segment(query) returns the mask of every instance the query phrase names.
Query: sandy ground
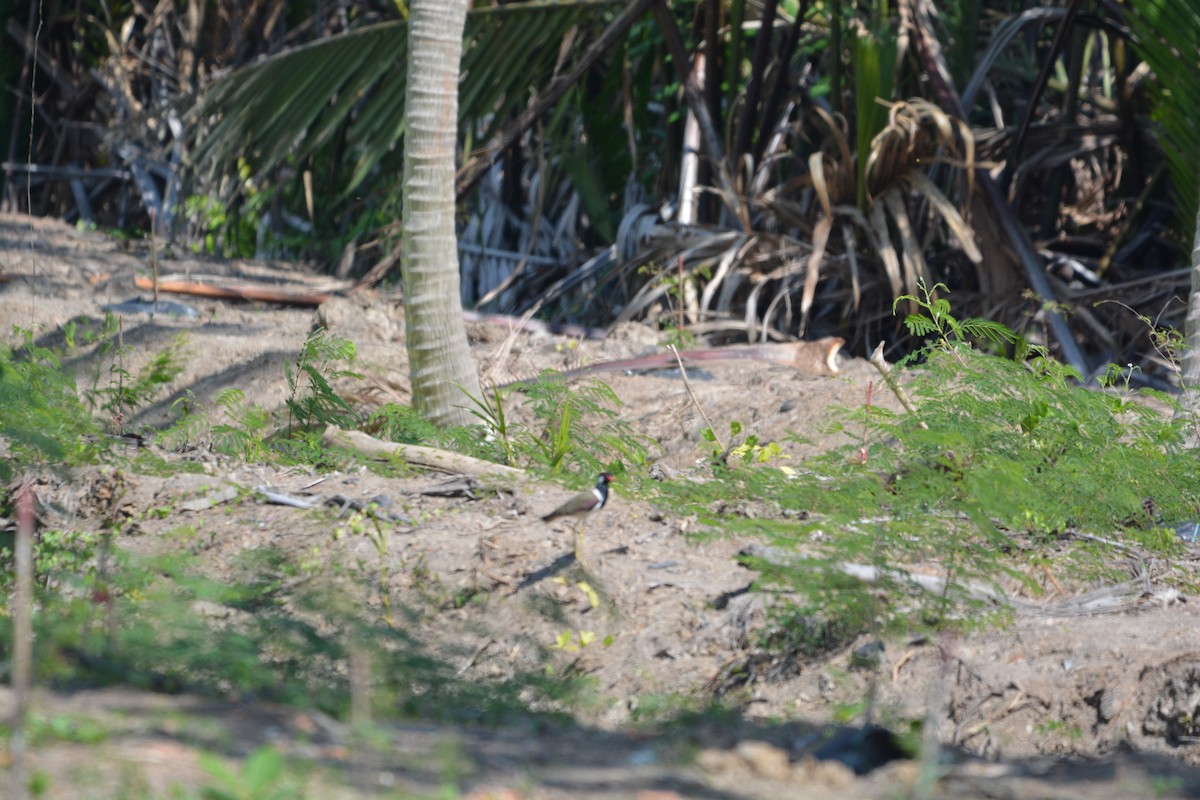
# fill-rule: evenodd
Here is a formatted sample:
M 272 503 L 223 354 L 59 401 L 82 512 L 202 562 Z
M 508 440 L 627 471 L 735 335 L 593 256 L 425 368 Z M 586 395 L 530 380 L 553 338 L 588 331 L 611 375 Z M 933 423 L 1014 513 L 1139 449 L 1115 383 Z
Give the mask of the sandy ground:
M 233 761 L 265 743 L 313 766 L 309 797 L 402 796 L 440 791 L 435 756 L 450 745 L 469 768 L 458 783 L 471 798 L 881 798 L 905 796 L 936 776 L 928 796 L 1037 798 L 1200 797 L 1200 750 L 1191 721 L 1200 708 L 1200 608 L 1188 598 L 1159 593 L 1118 613 L 1095 615 L 1018 614 L 1011 627 L 932 641 L 889 641 L 877 669 L 853 669 L 850 646 L 823 659 L 765 669 L 739 689 L 739 713 L 667 735 L 651 735 L 629 725 L 641 704 L 654 697 L 703 698 L 756 653 L 752 633 L 763 617 L 762 602 L 748 594 L 717 604 L 747 586 L 753 576 L 733 559 L 746 540 L 692 536 L 691 522 L 619 496 L 588 526 L 586 571 L 566 560 L 572 532 L 538 518 L 571 494 L 561 486 L 530 481 L 485 487 L 472 498 L 425 495 L 443 476 L 384 478 L 356 467 L 324 475 L 245 463 L 163 451 L 163 457 L 204 461 L 206 473 L 161 477 L 125 472 L 128 504 L 171 513 L 147 516 L 121 545 L 145 554 L 181 547 L 180 525 L 202 533 L 205 569 L 228 575 L 240 553 L 265 547 L 353 560 L 373 557 L 365 538 L 331 541 L 331 515 L 257 502 L 251 488 L 265 483 L 286 492 L 365 499 L 383 495 L 402 504 L 409 522 L 387 531 L 394 605 L 424 609 L 409 622 L 411 632 L 458 665 L 463 680 L 491 681 L 545 664 L 592 679 L 596 700 L 567 723 L 519 728 L 421 724 L 386 726 L 387 745 L 366 755 L 352 748 L 345 725 L 316 713 L 247 700 L 158 695 L 126 689 L 38 693 L 39 715 L 86 714 L 111 732 L 101 743 L 47 742 L 32 753 L 33 765 L 54 777 L 45 797 L 157 797 L 205 782 L 198 753 L 217 752 Z M 350 395 L 375 402 L 406 397 L 402 307 L 393 296 L 369 292 L 331 298 L 320 310 L 174 296 L 195 315 L 122 315 L 128 368 L 184 333 L 187 365 L 168 392 L 126 422 L 159 426 L 186 392 L 203 406 L 225 388 L 241 389 L 249 401 L 276 408 L 288 394 L 283 371 L 316 323 L 356 343 L 365 379 L 345 386 Z M 837 441 L 818 432 L 831 407 L 862 404 L 874 370 L 851 356 L 834 378 L 751 362 L 710 364 L 692 381 L 695 403 L 677 376 L 606 375 L 629 425 L 655 442 L 670 470 L 690 470 L 705 453 L 697 402 L 719 426 L 736 419 L 768 441 L 802 430 L 813 443 L 787 449 L 796 460 Z M 35 329 L 39 340 L 53 345 L 68 322 L 102 318 L 104 306 L 137 298 L 132 277 L 148 274 L 148 252 L 49 221 L 0 216 L 0 324 Z M 641 353 L 656 343 L 653 331 L 631 325 L 598 342 L 480 324 L 470 326 L 480 371 L 499 382 Z M 942 751 L 937 764 L 900 760 L 860 777 L 839 762 L 814 760 L 813 751 L 833 734 L 833 712 L 870 694 L 882 724 L 927 719 Z M 298 280 L 292 267 L 168 258 L 163 272 Z M 101 470 L 85 470 L 63 492 L 75 491 L 80 528 L 99 525 L 86 496 Z M 588 630 L 611 642 L 572 652 L 546 650 L 564 630 Z M 183 505 L 230 485 L 246 490 L 207 509 Z M 488 601 L 456 608 L 431 596 L 484 595 Z M 87 375 L 95 352 L 83 352 L 69 365 Z M 310 275 L 303 283 L 319 291 L 324 279 Z M 595 589 L 602 601 L 595 606 L 581 581 Z M 0 709 L 12 701 L 0 688 Z

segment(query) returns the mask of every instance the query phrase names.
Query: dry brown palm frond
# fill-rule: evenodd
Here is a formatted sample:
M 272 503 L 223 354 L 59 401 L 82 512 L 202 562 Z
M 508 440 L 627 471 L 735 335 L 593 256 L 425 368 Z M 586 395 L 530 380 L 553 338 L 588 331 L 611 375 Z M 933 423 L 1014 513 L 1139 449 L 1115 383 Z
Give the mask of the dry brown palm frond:
M 824 167 L 825 153 L 817 152 L 811 155 L 809 161 L 811 183 L 823 210 L 825 218 L 829 218 L 831 214 L 831 203 L 829 187 L 825 177 Z
M 945 162 L 961 167 L 966 173 L 968 183 L 967 194 L 972 193 L 975 164 L 975 143 L 973 134 L 962 120 L 949 117 L 934 104 L 919 98 L 891 104 L 888 125 L 873 139 L 865 173 L 869 191 L 872 195 L 880 194 L 912 172 L 925 170 L 935 162 Z
M 906 177 L 906 181 L 915 192 L 923 195 L 946 223 L 963 251 L 972 262 L 977 264 L 982 261 L 982 256 L 974 240 L 973 232 L 955 206 L 923 172 L 914 171 Z
M 894 297 L 903 293 L 903 281 L 900 269 L 900 263 L 895 250 L 892 244 L 884 209 L 884 203 L 877 202 L 872 205 L 869 211 L 869 219 L 874 241 L 873 242 L 877 254 L 881 260 Z
M 967 191 L 969 196 L 975 164 L 975 142 L 970 130 L 962 121 L 950 117 L 933 104 L 919 98 L 890 104 L 889 123 L 872 141 L 865 172 L 870 200 L 865 220 L 854 219 L 866 231 L 894 295 L 915 293 L 919 279 L 930 280 L 917 222 L 921 219 L 910 209 L 912 196 L 920 198 L 946 225 L 958 246 L 972 262 L 979 263 L 981 256 L 971 228 L 957 208 L 927 175 L 927 170 L 937 162 L 962 167 L 967 172 Z M 852 287 L 858 285 L 856 252 L 849 260 L 856 274 L 852 278 Z M 851 248 L 852 237 L 845 233 L 843 237 Z
M 826 124 L 832 141 L 836 148 L 836 156 L 824 152 L 822 164 L 831 204 L 854 204 L 856 195 L 856 175 L 855 162 L 844 125 L 844 119 L 839 124 L 840 116 L 836 118 L 818 108 L 818 117 Z
M 754 246 L 756 242 L 756 237 L 750 236 L 744 238 L 736 248 L 728 248 L 719 260 L 718 266 L 705 288 L 700 301 L 699 313 L 693 321 L 699 321 L 700 317 L 710 310 L 716 290 L 724 284 L 734 264 L 742 262 L 747 254 Z
M 857 256 L 857 247 L 852 227 L 843 221 L 841 228 L 843 243 L 847 257 L 850 274 L 853 308 L 854 313 L 858 311 L 861 303 L 861 279 Z
M 675 227 L 663 225 L 638 260 L 624 265 L 626 271 L 633 269 L 644 275 L 648 266 L 655 265 L 653 275 L 628 304 L 622 313 L 621 321 L 655 313 L 653 309 L 680 302 L 674 287 L 702 281 L 703 290 L 693 313 L 689 313 L 687 328 L 702 331 L 712 328 L 711 323 L 742 317 L 741 325 L 725 322 L 718 326 L 723 331 L 743 330 L 749 340 L 779 338 L 780 334 L 767 329 L 767 321 L 778 305 L 772 297 L 767 317 L 760 319 L 759 310 L 765 292 L 781 289 L 786 293 L 801 274 L 807 274 L 804 265 L 810 254 L 810 246 L 790 236 L 761 232 L 748 234 L 689 226 L 685 236 Z
M 679 300 L 688 300 L 684 288 L 698 287 L 700 301 L 683 304 L 694 325 L 740 316 L 749 339 L 766 339 L 772 327 L 800 336 L 812 329 L 813 320 L 830 312 L 857 316 L 867 287 L 887 285 L 893 296 L 916 292 L 919 280 L 932 281 L 924 253 L 934 235 L 940 234 L 974 263 L 982 259 L 973 231 L 957 206 L 927 173 L 939 163 L 972 172 L 976 165 L 974 138 L 967 126 L 922 99 L 889 104 L 888 126 L 873 140 L 867 176 L 871 190 L 860 200 L 857 168 L 844 119 L 815 108 L 812 113 L 825 138 L 819 149 L 806 155 L 807 170 L 764 189 L 759 184 L 745 202 L 767 222 L 734 238 L 712 239 L 709 243 L 667 247 L 639 265 L 656 264 L 659 286 L 645 285 L 625 309 L 626 319 L 669 301 L 671 286 L 680 286 Z M 683 267 L 676 276 L 675 256 L 682 253 Z M 761 178 L 761 171 L 746 178 Z
M 812 245 L 813 249 L 807 264 L 803 292 L 801 300 L 801 319 L 800 328 L 802 335 L 807 328 L 808 316 L 814 300 L 821 263 L 824 257 L 833 222 L 832 215 L 820 218 L 814 227 Z
M 926 285 L 932 285 L 921 247 L 915 235 L 904 201 L 898 190 L 888 190 L 881 199 L 896 225 L 900 238 L 901 247 L 900 254 L 904 270 L 904 286 L 907 294 L 916 295 L 919 288 L 919 282 L 923 280 Z
M 1122 144 L 1124 134 L 1121 120 L 1114 116 L 1104 116 L 1079 124 L 1050 124 L 1030 127 L 1020 162 L 1014 170 L 1010 196 L 1024 196 L 1039 189 L 1038 180 L 1051 171 L 1064 166 L 1071 177 L 1069 182 L 1071 197 L 1062 204 L 1059 217 L 1068 227 L 1116 230 L 1128 217 L 1128 206 L 1114 198 L 1115 189 L 1122 184 L 1124 168 L 1129 156 Z M 979 133 L 980 153 L 990 158 L 1006 152 L 1015 133 L 1013 129 L 1003 129 Z M 1146 154 L 1139 156 L 1145 162 Z
M 687 226 L 659 225 L 647 238 L 642 251 L 638 256 L 622 264 L 621 270 L 627 274 L 650 275 L 646 281 L 625 306 L 616 323 L 638 318 L 669 295 L 676 286 L 671 281 L 677 274 L 680 260 L 685 280 L 707 265 L 717 262 L 729 250 L 737 250 L 747 237 L 739 231 L 714 229 L 697 225 Z

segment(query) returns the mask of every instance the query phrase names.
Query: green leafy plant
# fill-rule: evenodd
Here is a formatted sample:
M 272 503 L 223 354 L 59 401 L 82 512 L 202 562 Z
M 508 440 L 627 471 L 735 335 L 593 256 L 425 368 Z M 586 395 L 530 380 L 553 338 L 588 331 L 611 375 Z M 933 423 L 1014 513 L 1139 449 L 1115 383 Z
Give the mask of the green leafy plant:
M 260 748 L 249 755 L 239 770 L 232 769 L 215 757 L 206 753 L 200 755 L 200 765 L 215 782 L 204 787 L 200 796 L 206 800 L 287 800 L 305 797 L 305 793 L 286 772 L 284 758 L 276 749 L 268 746 Z
M 388 534 L 384 530 L 373 503 L 364 510 L 352 513 L 344 524 L 335 528 L 333 539 L 337 540 L 347 536 L 363 536 L 370 542 L 378 557 L 378 581 L 377 586 L 379 599 L 383 610 L 383 622 L 390 627 L 394 624 L 391 603 L 390 569 L 388 559 Z
M 125 367 L 125 359 L 130 350 L 123 342 L 122 318 L 107 313 L 97 336 L 96 366 L 90 387 L 84 391 L 84 399 L 93 410 L 104 412 L 109 428 L 123 433 L 127 419 L 140 408 L 153 399 L 182 372 L 187 355 L 187 337 L 183 334 L 179 334 L 135 373 Z M 68 342 L 73 341 L 74 335 L 67 335 Z
M 279 460 L 289 463 L 326 463 L 334 455 L 320 445 L 318 431 L 297 428 L 289 435 L 279 417 L 261 406 L 247 401 L 243 391 L 236 388 L 221 389 L 213 401 L 213 411 L 201 408 L 189 394 L 176 401 L 172 408 L 178 415 L 176 421 L 162 436 L 163 442 L 174 449 L 194 446 L 211 446 L 216 452 L 253 462 Z
M 511 389 L 493 387 L 481 397 L 468 396 L 473 406 L 470 411 L 485 426 L 488 435 L 481 441 L 477 431 L 453 430 L 441 435 L 454 441 L 456 448 L 466 447 L 466 452 L 521 467 L 542 466 L 555 473 L 564 471 L 594 479 L 595 474 L 604 469 L 623 471 L 617 464 L 645 465 L 650 457 L 647 440 L 619 418 L 620 401 L 607 385 L 597 380 L 569 383 L 558 373 L 547 372 L 539 379 Z M 526 395 L 526 405 L 521 416 L 532 416 L 533 422 L 517 421 L 506 405 L 517 391 Z
M 744 425 L 737 421 L 729 421 L 729 441 L 727 445 L 721 442 L 711 427 L 704 428 L 703 435 L 704 439 L 715 446 L 712 451 L 714 461 L 727 465 L 732 461 L 744 464 L 764 464 L 786 457 L 777 441 L 760 444 L 758 435 L 745 433 Z
M 337 366 L 340 361 L 352 363 L 356 356 L 356 346 L 348 340 L 328 333 L 323 329 L 318 329 L 309 334 L 294 363 L 285 365 L 285 375 L 289 388 L 289 395 L 286 401 L 288 415 L 287 432 L 291 433 L 293 426 L 330 425 L 353 427 L 360 422 L 359 415 L 352 405 L 333 390 L 331 381 L 343 378 L 362 378 L 359 373 Z
M 619 463 L 645 465 L 649 453 L 645 438 L 635 433 L 629 425 L 619 418 L 620 401 L 610 387 L 598 380 L 569 383 L 556 373 L 546 373 L 541 379 L 524 386 L 530 409 L 541 430 L 535 435 L 518 440 L 518 450 L 533 462 L 545 465 L 555 472 L 565 469 L 593 478 L 597 472 Z
M 464 392 L 475 407 L 470 409 L 470 413 L 479 419 L 501 446 L 504 454 L 504 463 L 514 465 L 518 459 L 507 415 L 505 411 L 503 391 L 500 387 L 493 385 L 489 391 L 485 390 L 480 397 L 476 398 L 465 391 Z
M 7 452 L 0 457 L 0 480 L 6 482 L 25 467 L 36 464 L 76 464 L 91 459 L 97 451 L 91 437 L 98 429 L 87 408 L 80 402 L 73 380 L 63 370 L 58 355 L 49 349 L 35 345 L 31 331 L 18 329 L 17 333 L 24 341 L 21 358 L 17 359 L 9 348 L 0 347 L 0 434 L 6 442 Z
M 174 402 L 171 409 L 179 416 L 163 437 L 171 447 L 210 444 L 219 452 L 253 461 L 262 461 L 277 458 L 290 462 L 323 463 L 331 456 L 318 439 L 327 425 L 354 427 L 361 423 L 361 416 L 352 404 L 335 391 L 331 382 L 342 378 L 360 378 L 359 374 L 341 366 L 338 362 L 355 360 L 356 348 L 352 342 L 317 330 L 309 335 L 294 361 L 285 364 L 285 376 L 290 391 L 285 403 L 286 420 L 256 404 L 249 404 L 240 388 L 222 389 L 213 400 L 213 410 L 203 408 L 189 392 Z M 214 411 L 219 421 L 213 422 Z
M 1141 547 L 1166 556 L 1181 547 L 1172 531 L 1162 531 L 1163 523 L 1196 518 L 1200 505 L 1200 466 L 1193 453 L 1179 448 L 1183 425 L 1133 398 L 1120 368 L 1109 373 L 1106 392 L 1081 387 L 1080 375 L 993 322 L 955 318 L 940 286 L 909 300 L 919 309 L 905 319 L 911 330 L 929 337 L 929 344 L 897 372 L 913 402 L 912 412 L 896 414 L 878 406 L 846 411 L 831 429 L 845 435 L 847 444 L 806 462 L 803 470 L 761 469 L 732 471 L 719 476 L 716 488 L 663 484 L 665 498 L 717 529 L 762 535 L 770 546 L 745 560 L 761 573 L 760 586 L 784 591 L 762 643 L 767 648 L 815 653 L 865 631 L 973 625 L 1006 618 L 1004 606 L 994 601 L 1016 586 L 1038 591 L 1029 575 L 1052 564 L 1061 581 L 1123 580 L 1113 548 Z M 1011 347 L 1018 359 L 977 351 L 971 340 Z
M 948 293 L 948 288 L 943 284 L 939 283 L 930 288 L 921 280 L 917 285 L 923 296 L 903 295 L 896 298 L 893 304 L 893 314 L 903 301 L 914 304 L 919 310 L 906 316 L 903 323 L 915 337 L 934 337 L 934 346 L 946 350 L 968 344 L 970 339 L 976 338 L 998 343 L 1016 344 L 1023 341 L 1015 333 L 1000 323 L 980 318 L 969 318 L 961 321 L 952 315 L 949 301 L 944 297 L 938 296 L 938 292 Z M 1026 344 L 1015 356 L 1015 360 L 1022 360 L 1030 351 Z

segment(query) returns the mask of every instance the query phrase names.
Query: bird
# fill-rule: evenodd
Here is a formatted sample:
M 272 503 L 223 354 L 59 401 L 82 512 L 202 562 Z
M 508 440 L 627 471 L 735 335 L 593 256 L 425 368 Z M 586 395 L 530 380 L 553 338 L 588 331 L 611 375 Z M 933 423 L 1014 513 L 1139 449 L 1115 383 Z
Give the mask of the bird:
M 545 523 L 558 519 L 578 519 L 575 540 L 575 556 L 578 563 L 583 564 L 582 549 L 584 522 L 587 517 L 603 508 L 607 502 L 609 494 L 609 484 L 615 477 L 610 473 L 601 471 L 593 489 L 578 494 L 541 518 Z

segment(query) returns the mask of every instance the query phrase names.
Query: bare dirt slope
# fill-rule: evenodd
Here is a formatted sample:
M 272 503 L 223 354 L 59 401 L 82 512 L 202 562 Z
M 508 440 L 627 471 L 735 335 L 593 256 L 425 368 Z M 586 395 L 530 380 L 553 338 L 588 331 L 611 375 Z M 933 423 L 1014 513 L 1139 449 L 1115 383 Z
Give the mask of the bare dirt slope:
M 125 471 L 125 502 L 146 513 L 121 545 L 141 554 L 190 549 L 214 575 L 230 575 L 240 554 L 269 547 L 311 558 L 365 563 L 379 557 L 365 537 L 331 535 L 342 523 L 331 514 L 262 503 L 255 486 L 354 500 L 387 496 L 405 517 L 388 529 L 386 563 L 395 607 L 413 611 L 402 624 L 467 681 L 483 682 L 545 667 L 591 678 L 595 698 L 568 723 L 506 727 L 419 724 L 386 728 L 388 745 L 363 755 L 343 724 L 314 713 L 238 698 L 168 696 L 123 689 L 39 693 L 40 716 L 85 715 L 109 732 L 100 743 L 47 740 L 32 753 L 35 767 L 53 776 L 46 797 L 155 797 L 206 782 L 197 757 L 207 750 L 234 760 L 267 743 L 312 766 L 308 787 L 311 797 L 404 796 L 403 792 L 436 792 L 449 780 L 439 766 L 453 761 L 467 766 L 453 782 L 474 798 L 879 798 L 900 796 L 923 780 L 920 765 L 900 760 L 860 778 L 840 763 L 814 760 L 812 751 L 830 736 L 833 713 L 873 693 L 875 718 L 889 725 L 927 718 L 943 749 L 934 796 L 1099 798 L 1200 796 L 1200 750 L 1193 721 L 1200 707 L 1200 608 L 1186 598 L 1149 592 L 1142 604 L 1104 615 L 1023 613 L 1008 629 L 931 642 L 888 642 L 878 668 L 854 669 L 849 648 L 818 663 L 776 664 L 741 688 L 742 711 L 668 736 L 649 736 L 629 726 L 648 703 L 671 697 L 701 697 L 727 682 L 732 667 L 751 663 L 762 602 L 743 590 L 753 577 L 733 559 L 746 542 L 727 537 L 692 538 L 692 522 L 619 497 L 588 527 L 586 571 L 563 557 L 571 551 L 571 531 L 538 520 L 570 494 L 560 486 L 526 481 L 487 483 L 471 497 L 427 495 L 442 476 L 385 479 L 356 467 L 324 475 L 162 451 L 163 458 L 201 459 L 206 473 L 159 477 Z M 180 397 L 205 405 L 224 388 L 240 388 L 251 402 L 277 408 L 288 393 L 283 369 L 317 323 L 356 343 L 366 379 L 343 388 L 362 400 L 404 399 L 406 392 L 402 307 L 390 296 L 368 293 L 331 298 L 319 311 L 171 296 L 195 314 L 123 314 L 127 367 L 185 334 L 186 367 L 167 394 L 126 423 L 163 424 Z M 105 307 L 147 294 L 133 288 L 133 276 L 148 274 L 148 254 L 50 221 L 0 217 L 0 324 L 31 329 L 45 343 L 61 342 L 64 324 L 103 317 Z M 697 400 L 718 427 L 736 419 L 767 441 L 800 431 L 814 442 L 784 448 L 795 460 L 836 441 L 819 433 L 832 407 L 862 404 L 873 372 L 863 360 L 847 359 L 838 377 L 815 377 L 782 367 L 745 363 L 712 365 L 691 381 Z M 471 331 L 480 369 L 497 382 L 639 353 L 655 343 L 653 333 L 632 325 L 599 342 L 474 325 Z M 624 419 L 663 448 L 662 461 L 673 470 L 687 470 L 706 453 L 700 435 L 704 423 L 678 377 L 614 375 L 605 378 L 624 404 Z M 162 261 L 164 273 L 296 278 L 293 268 L 178 258 Z M 93 468 L 58 493 L 74 503 L 77 527 L 99 526 L 92 497 L 112 473 Z M 549 649 L 565 631 L 597 636 L 583 649 Z M 87 351 L 71 364 L 83 379 L 105 380 Z M 377 597 L 364 603 L 363 614 L 383 613 Z M 457 608 L 453 597 L 485 597 Z

